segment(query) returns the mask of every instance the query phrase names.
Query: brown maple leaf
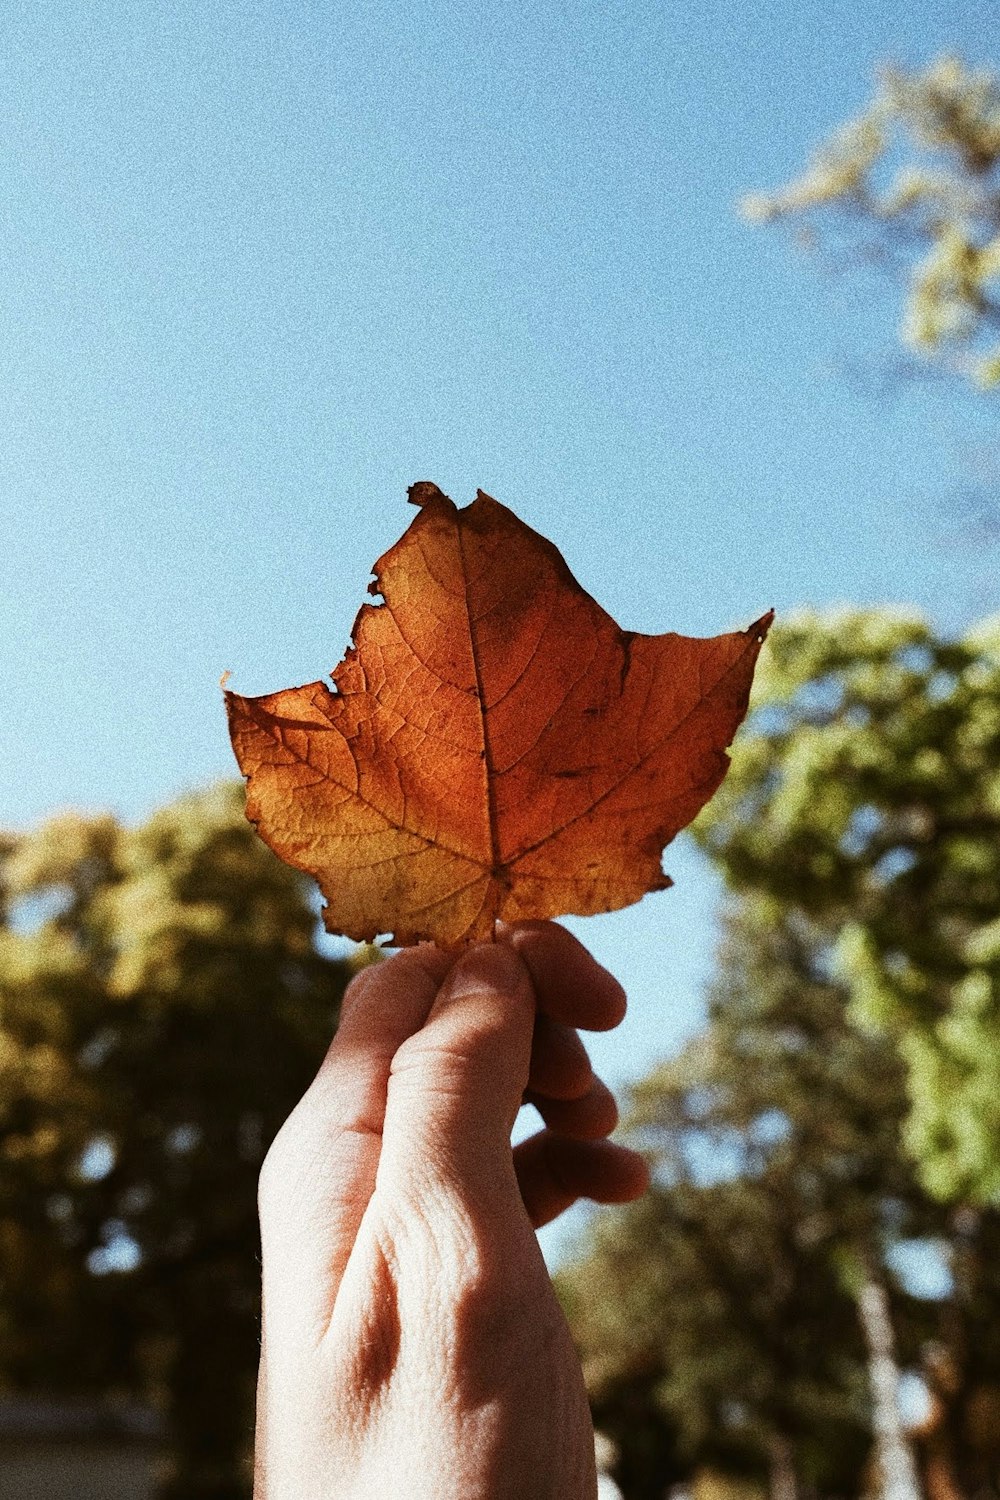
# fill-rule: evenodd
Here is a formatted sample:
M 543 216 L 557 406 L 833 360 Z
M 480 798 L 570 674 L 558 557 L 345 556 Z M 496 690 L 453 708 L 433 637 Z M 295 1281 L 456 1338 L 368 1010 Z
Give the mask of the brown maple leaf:
M 316 877 L 326 899 L 326 928 L 361 941 L 386 932 L 397 946 L 429 938 L 444 946 L 492 937 L 495 921 L 615 910 L 671 883 L 661 870 L 661 850 L 715 792 L 729 764 L 725 751 L 745 713 L 756 658 L 771 620 L 770 613 L 743 632 L 703 639 L 624 632 L 576 582 L 557 548 L 484 493 L 461 511 L 431 483 L 420 483 L 408 493 L 421 510 L 403 536 L 376 564 L 370 591 L 385 602 L 361 607 L 352 632 L 354 644 L 333 674 L 334 692 L 321 681 L 253 699 L 226 692 L 233 749 L 248 783 L 247 814 L 267 843 L 288 863 Z

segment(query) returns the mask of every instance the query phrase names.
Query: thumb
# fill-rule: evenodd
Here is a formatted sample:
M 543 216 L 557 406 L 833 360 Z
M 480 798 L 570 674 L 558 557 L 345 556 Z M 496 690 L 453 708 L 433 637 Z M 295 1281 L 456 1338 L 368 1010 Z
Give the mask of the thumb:
M 456 961 L 431 1005 L 425 1024 L 398 1047 L 391 1066 L 379 1177 L 397 1168 L 410 1174 L 418 1162 L 453 1183 L 471 1172 L 496 1171 L 500 1160 L 510 1157 L 510 1135 L 528 1080 L 536 1000 L 527 968 L 509 943 L 493 943 L 470 948 Z

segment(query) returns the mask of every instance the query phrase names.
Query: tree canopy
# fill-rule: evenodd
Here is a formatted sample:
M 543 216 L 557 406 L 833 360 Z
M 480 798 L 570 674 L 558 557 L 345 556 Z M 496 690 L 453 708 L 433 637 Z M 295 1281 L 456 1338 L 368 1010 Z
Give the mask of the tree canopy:
M 728 884 L 724 932 L 706 1032 L 636 1089 L 630 1123 L 652 1154 L 656 1188 L 646 1202 L 600 1220 L 563 1286 L 600 1420 L 619 1437 L 625 1467 L 643 1464 L 676 1480 L 701 1465 L 760 1477 L 775 1497 L 860 1489 L 876 1420 L 873 1370 L 889 1361 L 922 1377 L 931 1407 L 918 1447 L 925 1483 L 941 1496 L 1000 1493 L 1000 1315 L 997 1073 L 1000 961 L 995 940 L 1000 899 L 1000 635 L 988 621 L 955 640 L 942 638 L 917 616 L 885 610 L 846 610 L 785 620 L 773 632 L 729 776 L 694 830 Z M 910 1293 L 904 1267 L 911 1255 L 940 1269 L 932 1297 Z M 629 1412 L 644 1412 L 643 1446 L 628 1450 Z M 888 1349 L 873 1323 L 872 1297 L 888 1312 Z
M 633 1462 L 626 1421 L 617 1420 L 621 1393 L 643 1383 L 672 1440 L 675 1483 L 702 1467 L 756 1477 L 780 1497 L 807 1487 L 822 1495 L 857 1490 L 871 1441 L 863 1340 L 850 1289 L 852 1258 L 871 1257 L 883 1271 L 891 1243 L 926 1232 L 925 1199 L 898 1148 L 898 1125 L 905 1106 L 902 1070 L 887 1043 L 857 1035 L 847 1024 L 840 989 L 816 971 L 807 947 L 780 921 L 765 924 L 734 906 L 726 917 L 727 934 L 706 1031 L 635 1089 L 629 1125 L 652 1155 L 655 1186 L 644 1202 L 597 1221 L 583 1258 L 562 1280 L 600 1423 L 615 1431 L 627 1462 Z M 910 1327 L 908 1354 L 915 1358 L 919 1310 L 895 1287 L 895 1303 L 905 1305 Z M 663 1493 L 662 1468 L 649 1494 Z
M 33 832 L 4 837 L 0 873 L 4 922 L 0 937 L 0 1387 L 32 1391 L 127 1395 L 160 1408 L 169 1433 L 162 1496 L 234 1500 L 247 1494 L 258 1344 L 259 1269 L 256 1212 L 256 1177 L 267 1145 L 315 1071 L 331 1036 L 350 966 L 316 951 L 316 913 L 305 881 L 267 851 L 244 819 L 242 787 L 236 783 L 183 799 L 130 829 L 109 816 L 60 815 Z
M 877 1291 L 889 1312 L 894 1364 L 923 1381 L 930 1407 L 913 1444 L 924 1486 L 939 1497 L 1000 1494 L 1000 1261 L 1000 1210 L 956 1209 L 928 1194 L 901 1137 L 908 1109 L 907 1071 L 892 1037 L 852 1025 L 845 982 L 830 974 L 809 922 L 768 903 L 738 899 L 729 906 L 707 1030 L 635 1089 L 629 1119 L 633 1137 L 651 1152 L 655 1188 L 642 1202 L 595 1219 L 576 1260 L 556 1279 L 583 1357 L 597 1423 L 614 1437 L 621 1453 L 617 1475 L 629 1500 L 658 1500 L 665 1488 L 711 1472 L 755 1481 L 776 1500 L 857 1493 L 870 1486 L 875 1425 L 870 1346 L 862 1313 L 863 1293 Z M 913 1265 L 939 1267 L 936 1287 L 913 1281 Z
M 874 95 L 866 107 L 819 148 L 802 174 L 775 192 L 750 194 L 742 202 L 743 213 L 754 222 L 788 222 L 807 246 L 818 246 L 839 265 L 887 270 L 904 285 L 900 337 L 909 349 L 985 389 L 1000 385 L 1000 80 L 990 68 L 973 69 L 957 58 L 946 55 L 919 72 L 889 66 L 878 73 Z
M 811 922 L 818 955 L 847 983 L 852 1021 L 893 1038 L 907 1067 L 909 1107 L 904 1133 L 928 1189 L 942 1198 L 986 1204 L 1000 1203 L 1000 688 L 1000 619 L 987 620 L 954 640 L 940 637 L 919 616 L 889 611 L 847 609 L 827 615 L 803 612 L 776 630 L 726 784 L 698 825 L 698 836 L 732 888 Z

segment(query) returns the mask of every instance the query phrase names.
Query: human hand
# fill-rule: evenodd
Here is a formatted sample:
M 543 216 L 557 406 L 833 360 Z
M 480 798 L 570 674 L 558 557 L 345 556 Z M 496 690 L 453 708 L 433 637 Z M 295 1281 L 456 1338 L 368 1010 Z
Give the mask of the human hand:
M 594 1075 L 575 1028 L 608 1029 L 621 1021 L 626 1003 L 620 986 L 564 928 L 537 921 L 502 930 L 499 941 L 449 956 L 428 945 L 406 950 L 356 976 L 345 995 L 339 1028 L 316 1079 L 280 1131 L 263 1166 L 260 1189 L 263 1277 L 263 1334 L 258 1396 L 254 1500 L 590 1500 L 596 1493 L 593 1434 L 580 1365 L 533 1232 L 583 1196 L 610 1203 L 637 1197 L 649 1181 L 642 1157 L 604 1139 L 618 1119 L 612 1095 Z M 511 1151 L 510 1132 L 523 1098 L 537 1105 L 547 1128 Z

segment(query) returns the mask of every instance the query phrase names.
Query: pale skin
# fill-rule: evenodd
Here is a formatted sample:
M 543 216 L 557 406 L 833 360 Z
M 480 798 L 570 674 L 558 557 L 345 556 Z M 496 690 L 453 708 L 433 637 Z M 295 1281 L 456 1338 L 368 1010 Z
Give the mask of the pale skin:
M 497 940 L 449 956 L 427 945 L 407 950 L 355 977 L 346 993 L 339 1029 L 314 1083 L 278 1134 L 263 1166 L 260 1188 L 264 1307 L 253 1500 L 593 1500 L 597 1493 L 592 1425 L 579 1361 L 533 1232 L 582 1197 L 616 1203 L 640 1196 L 649 1181 L 642 1157 L 605 1139 L 618 1119 L 613 1097 L 594 1073 L 576 1029 L 605 1030 L 622 1020 L 626 1000 L 619 984 L 562 927 L 539 921 L 497 931 Z M 537 1106 L 546 1128 L 512 1150 L 510 1132 L 524 1097 Z

